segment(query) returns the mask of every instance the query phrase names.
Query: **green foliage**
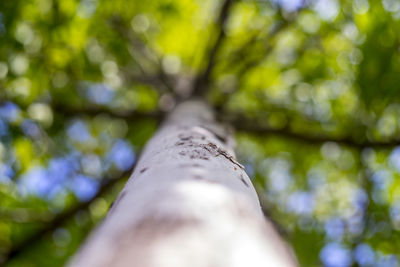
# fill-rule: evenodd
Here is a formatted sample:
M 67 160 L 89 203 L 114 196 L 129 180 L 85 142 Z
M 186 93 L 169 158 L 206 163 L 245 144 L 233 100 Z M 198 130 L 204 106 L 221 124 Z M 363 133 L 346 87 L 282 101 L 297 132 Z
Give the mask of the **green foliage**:
M 206 97 L 217 109 L 221 118 L 237 128 L 238 155 L 252 178 L 264 208 L 293 247 L 302 266 L 398 266 L 400 246 L 400 153 L 399 146 L 400 120 L 400 59 L 399 38 L 400 4 L 391 0 L 322 0 L 312 1 L 278 0 L 268 1 L 236 0 L 229 10 L 225 21 L 217 20 L 222 1 L 208 0 L 153 0 L 139 1 L 117 0 L 5 0 L 0 5 L 0 261 L 9 266 L 61 266 L 68 260 L 93 226 L 101 220 L 118 193 L 139 151 L 155 131 L 164 112 L 170 110 L 179 99 L 187 96 L 199 77 L 207 80 Z M 210 70 L 209 77 L 200 76 L 208 66 Z

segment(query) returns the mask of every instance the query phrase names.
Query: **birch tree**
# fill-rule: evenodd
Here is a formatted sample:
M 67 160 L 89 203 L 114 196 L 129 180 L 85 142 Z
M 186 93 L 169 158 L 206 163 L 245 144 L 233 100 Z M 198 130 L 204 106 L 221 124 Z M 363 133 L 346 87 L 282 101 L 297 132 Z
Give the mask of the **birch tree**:
M 139 266 L 143 267 L 214 266 L 296 266 L 295 262 L 289 249 L 263 215 L 256 192 L 244 168 L 235 158 L 233 135 L 227 128 L 216 122 L 213 112 L 202 100 L 181 102 L 171 113 L 156 134 L 148 143 L 131 177 L 118 197 L 104 222 L 92 235 L 69 266 Z

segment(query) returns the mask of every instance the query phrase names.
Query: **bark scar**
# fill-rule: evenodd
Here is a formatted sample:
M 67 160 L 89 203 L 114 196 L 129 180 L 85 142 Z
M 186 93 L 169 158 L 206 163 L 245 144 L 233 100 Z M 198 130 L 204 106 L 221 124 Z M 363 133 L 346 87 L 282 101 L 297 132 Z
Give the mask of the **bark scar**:
M 230 155 L 225 151 L 219 148 L 215 144 L 210 142 L 211 143 L 199 145 L 208 151 L 214 156 L 216 157 L 220 155 L 224 156 L 224 157 L 243 170 L 244 170 L 244 166 L 242 165 L 238 162 Z
M 240 179 L 248 188 L 249 186 L 249 185 L 244 178 L 243 175 L 240 175 Z

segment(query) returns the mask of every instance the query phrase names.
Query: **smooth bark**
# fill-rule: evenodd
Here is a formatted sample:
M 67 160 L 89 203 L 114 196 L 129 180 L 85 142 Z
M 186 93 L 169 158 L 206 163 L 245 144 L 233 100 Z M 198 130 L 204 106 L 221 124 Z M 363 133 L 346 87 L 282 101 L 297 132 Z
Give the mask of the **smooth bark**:
M 181 104 L 172 112 L 158 132 L 148 143 L 132 175 L 99 228 L 95 230 L 74 259 L 70 262 L 70 266 L 127 266 L 150 267 L 171 267 L 268 266 L 297 266 L 290 250 L 263 216 L 256 192 L 242 165 L 235 160 L 233 139 L 230 132 L 215 121 L 213 111 L 201 101 L 188 101 Z

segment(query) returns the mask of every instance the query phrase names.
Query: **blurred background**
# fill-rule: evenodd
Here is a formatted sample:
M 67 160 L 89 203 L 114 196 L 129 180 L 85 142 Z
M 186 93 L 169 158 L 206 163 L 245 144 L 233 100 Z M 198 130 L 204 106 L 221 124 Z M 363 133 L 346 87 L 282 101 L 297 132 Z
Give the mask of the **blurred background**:
M 164 115 L 180 99 L 186 98 L 201 73 L 207 75 L 207 98 L 218 111 L 219 118 L 236 128 L 237 154 L 259 193 L 264 211 L 274 221 L 282 236 L 291 243 L 302 266 L 371 266 L 386 267 L 399 266 L 400 234 L 400 0 L 231 0 L 230 7 L 221 13 L 222 1 L 214 0 L 0 0 L 0 266 L 62 266 L 76 250 L 90 230 L 103 218 L 128 177 L 143 146 L 156 130 Z

